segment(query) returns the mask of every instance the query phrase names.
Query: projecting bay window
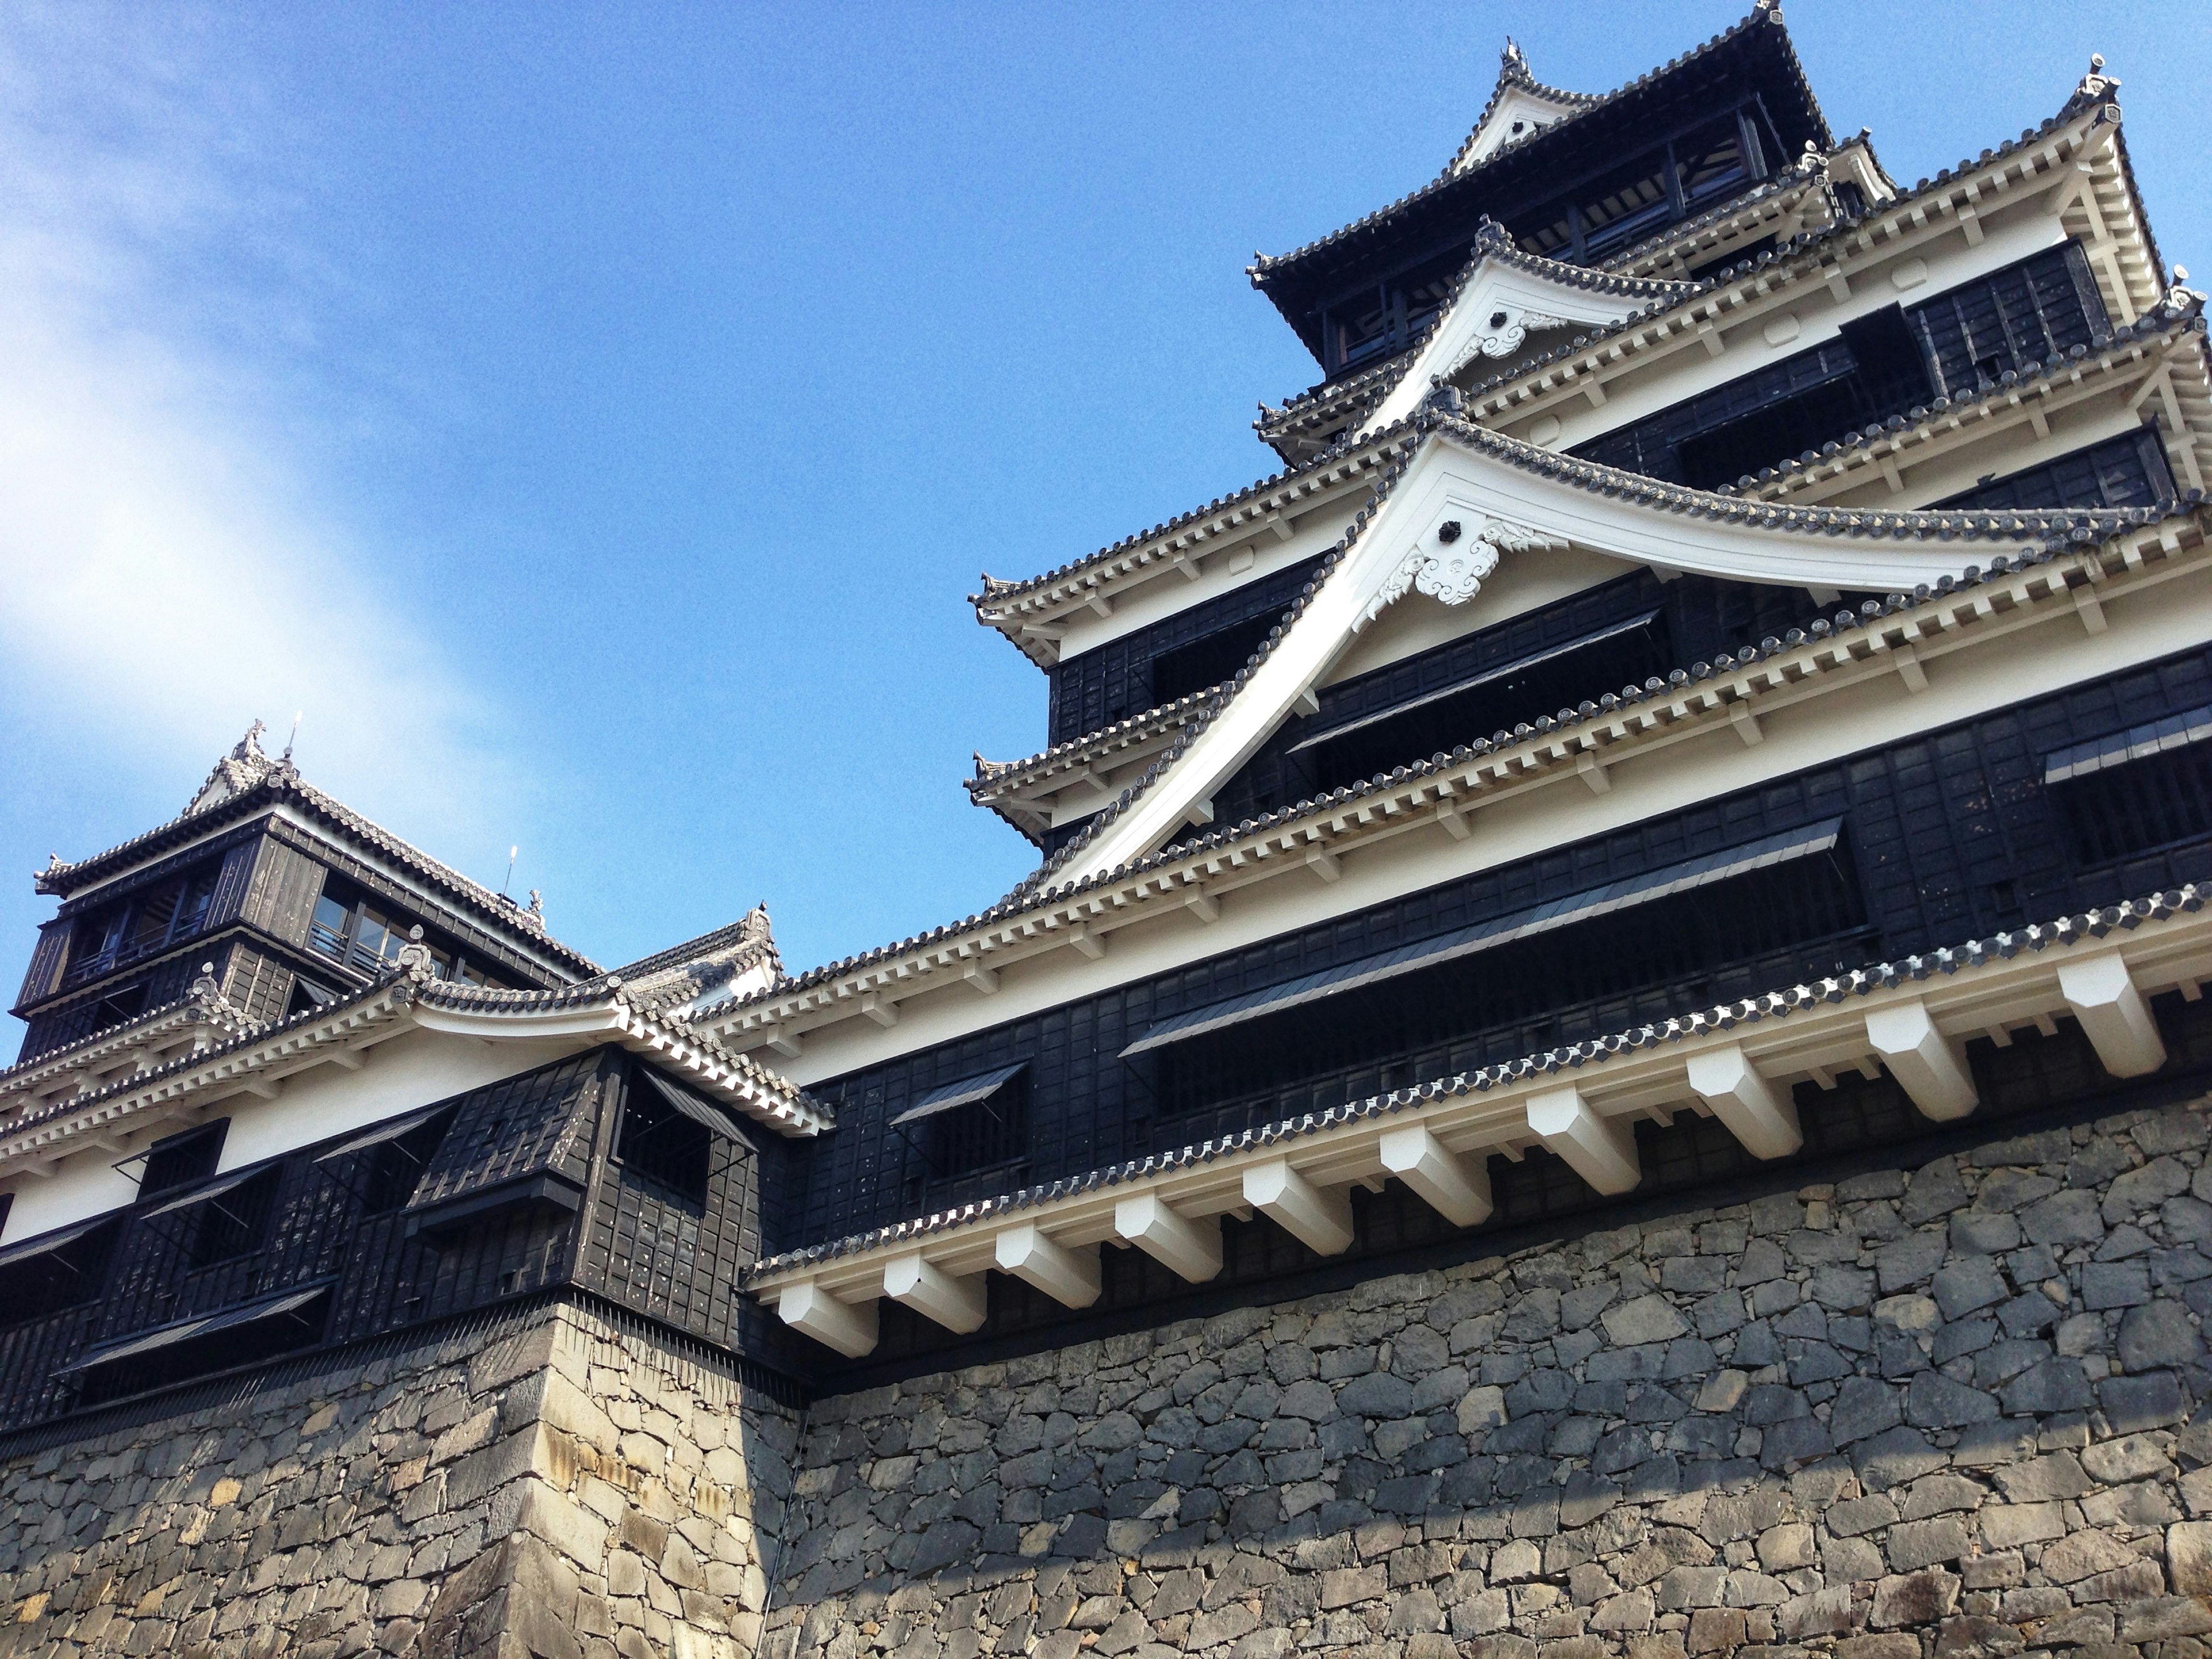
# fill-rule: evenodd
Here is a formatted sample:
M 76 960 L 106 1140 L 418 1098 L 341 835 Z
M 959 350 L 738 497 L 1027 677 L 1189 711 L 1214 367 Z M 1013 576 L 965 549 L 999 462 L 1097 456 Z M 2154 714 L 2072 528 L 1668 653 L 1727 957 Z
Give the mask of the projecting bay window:
M 931 1180 L 942 1181 L 1011 1164 L 1028 1155 L 1030 1085 L 1026 1060 L 949 1084 L 927 1092 L 890 1121 L 890 1126 L 919 1152 Z
M 1158 1114 L 1178 1121 L 1175 1135 L 1219 1133 L 1442 1077 L 1858 963 L 1872 939 L 1836 819 L 1734 847 L 1352 961 L 1159 1021 L 1121 1054 L 1148 1071 Z M 1200 1111 L 1218 1115 L 1201 1127 L 1188 1121 Z
M 214 860 L 98 908 L 76 922 L 62 984 L 63 989 L 88 982 L 131 963 L 142 960 L 198 933 L 205 924 L 221 865 Z
M 2057 751 L 2045 757 L 2045 783 L 2053 794 L 2078 863 L 2094 867 L 2212 836 L 2212 706 L 2197 708 Z
M 1367 678 L 1379 683 L 1388 678 L 1396 695 L 1297 739 L 1286 752 L 1296 793 L 1308 795 L 1358 782 L 1404 764 L 1578 703 L 1671 669 L 1669 633 L 1662 612 L 1653 611 L 1500 665 L 1466 672 L 1441 684 L 1426 684 L 1394 667 Z M 1357 682 L 1336 690 L 1337 698 L 1350 690 L 1355 708 L 1362 703 Z
M 1698 489 L 1720 489 L 1944 396 L 1960 397 L 1996 379 L 2106 337 L 2109 324 L 2080 248 L 2069 242 L 1911 307 L 1890 306 L 1840 325 L 1838 337 L 1576 447 L 1577 456 Z
M 357 971 L 373 975 L 387 971 L 397 963 L 418 922 L 333 879 L 318 901 L 310 926 L 308 946 L 317 953 Z M 498 986 L 482 967 L 438 940 L 427 940 L 433 976 L 477 986 Z

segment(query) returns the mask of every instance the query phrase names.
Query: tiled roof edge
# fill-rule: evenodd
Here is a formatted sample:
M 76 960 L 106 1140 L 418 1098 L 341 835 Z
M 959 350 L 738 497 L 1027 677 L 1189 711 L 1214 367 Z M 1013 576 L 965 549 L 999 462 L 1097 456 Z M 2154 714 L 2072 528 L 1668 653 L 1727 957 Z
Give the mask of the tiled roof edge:
M 762 1260 L 744 1271 L 747 1282 L 1130 1181 L 1260 1146 L 1293 1140 L 1355 1121 L 1380 1116 L 1433 1100 L 1479 1092 L 1534 1077 L 1576 1070 L 1627 1051 L 1686 1039 L 1982 966 L 1990 961 L 2064 945 L 2203 908 L 2212 891 L 2191 884 L 1917 955 L 1775 990 L 1354 1102 L 1091 1171 Z
M 1705 495 L 1540 451 L 1561 465 L 1596 477 L 1630 480 L 1667 493 L 1660 503 L 1676 512 L 1707 508 L 1714 518 L 1818 530 L 1822 518 L 1864 520 L 1862 535 L 1902 538 L 1917 528 L 1936 539 L 2042 535 L 2044 546 L 2015 563 L 2008 555 L 1921 586 L 1912 594 L 1894 594 L 1879 605 L 1879 617 L 1838 611 L 1837 621 L 1824 619 L 1714 663 L 1672 671 L 1685 685 L 1728 665 L 1737 667 L 1930 602 L 2098 543 L 2113 534 L 2199 509 L 2206 493 L 2192 489 L 2176 500 L 2144 508 L 2090 511 L 2057 509 L 2027 514 L 1870 513 L 1792 507 Z M 1062 902 L 1091 890 L 1275 830 L 1324 809 L 1350 802 L 1376 789 L 1442 771 L 1507 745 L 1479 739 L 1427 761 L 1398 768 L 1366 782 L 1303 800 L 1262 817 L 1218 828 L 1195 841 L 1174 843 L 1123 866 L 1056 886 L 1043 884 L 1037 872 L 992 905 L 959 920 L 805 970 L 777 987 L 740 999 L 738 1007 L 799 992 L 915 951 L 938 946 L 1043 904 Z M 1455 421 L 1458 431 L 1522 450 L 1531 446 Z M 1534 736 L 1559 730 L 1559 721 L 1547 716 L 1530 726 Z M 1646 689 L 1614 703 L 1656 695 Z

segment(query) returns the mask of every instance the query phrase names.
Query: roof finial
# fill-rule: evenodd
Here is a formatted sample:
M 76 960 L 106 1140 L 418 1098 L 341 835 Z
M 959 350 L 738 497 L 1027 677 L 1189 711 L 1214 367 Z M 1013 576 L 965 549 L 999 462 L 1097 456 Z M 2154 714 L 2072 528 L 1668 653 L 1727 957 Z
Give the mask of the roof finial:
M 303 715 L 304 710 L 295 711 L 295 719 L 280 758 L 283 763 L 290 764 L 298 732 Z
M 2101 53 L 2092 53 L 2088 70 L 2075 89 L 2075 97 L 2078 99 L 2103 100 L 2118 89 L 2120 84 L 2118 79 L 2105 74 L 2106 60 Z
M 533 889 L 529 890 L 529 903 L 526 913 L 536 918 L 542 923 L 544 919 L 544 911 L 540 890 Z
M 1525 70 L 1526 62 L 1525 58 L 1516 40 L 1509 34 L 1501 56 L 1503 61 L 1506 65 L 1520 67 Z

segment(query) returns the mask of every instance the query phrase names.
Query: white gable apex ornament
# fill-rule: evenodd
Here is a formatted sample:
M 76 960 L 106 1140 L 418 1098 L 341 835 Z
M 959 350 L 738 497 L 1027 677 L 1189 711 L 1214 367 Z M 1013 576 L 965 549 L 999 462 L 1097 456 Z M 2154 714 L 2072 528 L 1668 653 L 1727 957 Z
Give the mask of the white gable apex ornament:
M 1574 94 L 1535 81 L 1517 44 L 1510 39 L 1501 55 L 1499 75 L 1491 98 L 1477 124 L 1446 170 L 1447 174 L 1461 174 L 1481 164 L 1505 147 L 1525 141 L 1562 118 L 1599 101 L 1595 95 Z
M 1841 592 L 1905 592 L 1996 556 L 2024 554 L 2040 547 L 2042 531 L 2014 515 L 1972 515 L 1990 527 L 1944 538 L 1906 533 L 1918 514 L 1838 509 L 1784 510 L 1698 493 L 1589 463 L 1565 463 L 1556 454 L 1453 418 L 1425 433 L 1292 623 L 1228 698 L 1167 764 L 1053 873 L 1055 884 L 1104 874 L 1167 846 L 1319 684 L 1369 622 L 1410 591 L 1431 592 L 1444 602 L 1466 604 L 1507 555 L 1563 545 L 1659 569 L 1792 587 L 1832 587 Z M 1456 540 L 1441 544 L 1437 533 L 1452 520 L 1462 526 Z
M 1418 591 L 1449 606 L 1458 606 L 1475 598 L 1483 582 L 1498 568 L 1502 551 L 1543 551 L 1561 545 L 1541 533 L 1492 515 L 1470 510 L 1465 517 L 1447 517 L 1413 550 L 1369 602 L 1352 628 L 1356 634 L 1409 591 Z
M 1659 279 L 1625 279 L 1583 270 L 1521 251 L 1497 226 L 1485 224 L 1456 289 L 1414 358 L 1363 424 L 1364 429 L 1378 428 L 1413 416 L 1437 382 L 1448 381 L 1484 360 L 1504 361 L 1521 350 L 1532 333 L 1613 325 L 1656 304 L 1671 303 L 1692 285 Z

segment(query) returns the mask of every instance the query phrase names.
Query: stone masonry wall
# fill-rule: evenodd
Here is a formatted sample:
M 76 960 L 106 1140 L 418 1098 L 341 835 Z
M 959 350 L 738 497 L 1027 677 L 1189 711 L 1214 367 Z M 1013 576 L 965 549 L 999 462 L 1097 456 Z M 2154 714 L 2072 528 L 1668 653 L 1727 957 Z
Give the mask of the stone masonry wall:
M 2212 1385 L 2201 1327 L 2212 1305 L 2212 1166 L 2202 1107 L 2130 1115 L 2006 1141 L 1905 1172 L 1878 1173 L 1451 1267 L 818 1402 L 809 1414 L 765 1651 L 777 1659 L 1188 1654 L 1267 1659 L 1296 1651 L 1477 1659 L 1668 1659 L 1755 1649 L 1762 1659 L 2202 1659 L 2211 1639 L 2211 1425 L 2191 1421 Z
M 756 1529 L 779 1524 L 798 1425 L 793 1415 L 653 1341 L 570 1309 L 543 1307 L 502 1329 L 469 1328 L 412 1351 L 240 1391 L 217 1402 L 0 1463 L 0 1656 L 179 1655 L 179 1659 L 498 1655 L 503 1659 L 732 1659 L 755 1651 L 766 1589 Z

